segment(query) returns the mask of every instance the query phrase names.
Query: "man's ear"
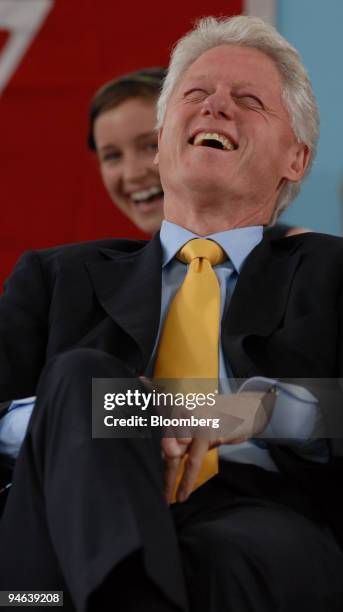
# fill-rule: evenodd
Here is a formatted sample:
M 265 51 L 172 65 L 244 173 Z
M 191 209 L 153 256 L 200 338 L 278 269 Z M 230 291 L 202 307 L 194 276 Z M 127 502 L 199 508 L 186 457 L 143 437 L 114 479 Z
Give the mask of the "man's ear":
M 288 166 L 285 173 L 284 178 L 294 182 L 300 181 L 303 177 L 309 164 L 311 157 L 311 153 L 309 147 L 303 143 L 295 143 L 292 148 L 290 152 L 290 157 L 289 161 Z
M 158 150 L 154 158 L 154 164 L 157 165 L 159 164 L 159 152 Z M 161 126 L 158 131 L 158 146 L 159 144 L 161 139 L 162 133 L 163 128 Z

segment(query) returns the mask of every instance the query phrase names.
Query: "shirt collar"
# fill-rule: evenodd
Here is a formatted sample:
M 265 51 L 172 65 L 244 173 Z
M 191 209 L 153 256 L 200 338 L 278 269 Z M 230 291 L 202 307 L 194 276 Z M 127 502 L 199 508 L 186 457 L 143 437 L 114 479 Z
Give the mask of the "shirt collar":
M 237 228 L 207 235 L 205 238 L 212 239 L 218 243 L 223 249 L 231 260 L 235 270 L 239 273 L 246 258 L 257 244 L 262 240 L 263 234 L 263 226 L 252 226 L 250 227 Z M 165 267 L 175 256 L 185 243 L 194 238 L 204 238 L 204 236 L 199 236 L 180 226 L 165 220 L 162 223 L 160 234 L 163 256 L 163 260 L 162 267 Z

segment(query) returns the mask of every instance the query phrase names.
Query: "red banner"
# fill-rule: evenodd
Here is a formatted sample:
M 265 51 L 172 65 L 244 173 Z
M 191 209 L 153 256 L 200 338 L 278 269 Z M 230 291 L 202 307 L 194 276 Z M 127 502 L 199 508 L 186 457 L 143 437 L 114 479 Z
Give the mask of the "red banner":
M 0 282 L 8 275 L 16 259 L 24 250 L 109 236 L 136 236 L 140 233 L 116 209 L 106 195 L 97 171 L 96 160 L 86 147 L 87 115 L 90 98 L 99 85 L 119 74 L 145 66 L 167 64 L 171 45 L 190 27 L 195 19 L 206 14 L 221 15 L 241 13 L 242 0 L 192 0 L 184 4 L 183 10 L 174 11 L 172 7 L 156 1 L 132 4 L 103 0 L 0 0 L 0 159 L 2 214 L 0 228 L 1 261 Z

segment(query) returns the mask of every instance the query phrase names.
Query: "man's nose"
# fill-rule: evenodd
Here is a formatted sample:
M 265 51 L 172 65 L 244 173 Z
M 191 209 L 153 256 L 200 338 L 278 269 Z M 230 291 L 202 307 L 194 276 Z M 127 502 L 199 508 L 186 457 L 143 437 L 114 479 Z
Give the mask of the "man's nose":
M 208 115 L 213 117 L 216 119 L 224 118 L 228 119 L 232 119 L 233 113 L 233 106 L 232 101 L 230 97 L 217 94 L 212 94 L 205 99 L 203 103 L 201 114 L 205 116 Z

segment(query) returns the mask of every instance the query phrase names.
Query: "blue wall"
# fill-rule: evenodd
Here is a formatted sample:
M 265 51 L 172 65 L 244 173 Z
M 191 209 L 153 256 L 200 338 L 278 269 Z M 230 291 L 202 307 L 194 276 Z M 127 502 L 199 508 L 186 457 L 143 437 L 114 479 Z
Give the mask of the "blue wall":
M 319 107 L 321 118 L 321 134 L 317 156 L 311 173 L 304 183 L 301 193 L 283 216 L 283 220 L 292 224 L 309 227 L 314 230 L 339 235 L 343 234 L 343 114 L 343 0 L 336 0 L 277 0 L 277 17 L 276 26 L 286 39 L 298 49 L 309 72 Z

